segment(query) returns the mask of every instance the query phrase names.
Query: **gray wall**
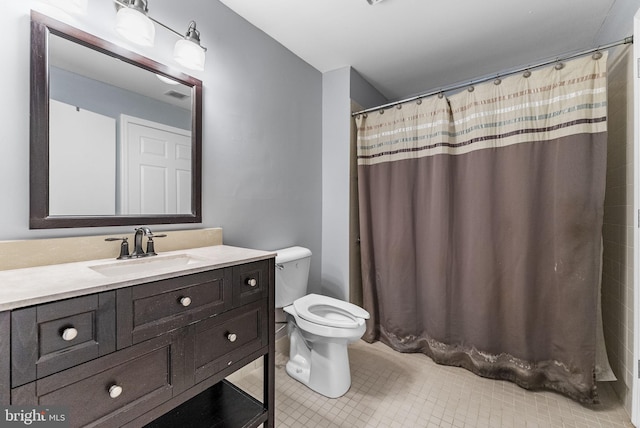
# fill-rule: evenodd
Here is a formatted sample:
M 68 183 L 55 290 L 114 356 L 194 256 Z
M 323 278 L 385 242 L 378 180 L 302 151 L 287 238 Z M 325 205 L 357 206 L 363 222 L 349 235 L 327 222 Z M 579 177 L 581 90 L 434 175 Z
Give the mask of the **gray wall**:
M 225 244 L 271 249 L 297 244 L 307 246 L 317 255 L 312 262 L 311 282 L 319 282 L 321 235 L 321 98 L 322 74 L 216 1 L 183 0 L 179 5 L 172 2 L 155 2 L 150 5 L 151 16 L 182 32 L 192 18 L 197 20 L 203 43 L 208 49 L 205 72 L 188 72 L 203 81 L 203 224 L 177 226 L 186 229 L 201 227 L 223 227 Z M 1 123 L 0 132 L 0 240 L 27 239 L 133 232 L 131 227 L 42 230 L 28 230 L 29 208 L 29 113 L 30 9 L 43 10 L 42 2 L 34 1 L 8 2 L 3 9 L 3 24 L 0 28 L 0 36 L 13 42 L 2 45 L 5 66 L 0 73 L 5 86 L 0 104 Z M 74 18 L 58 17 L 74 26 L 160 62 L 179 68 L 171 57 L 176 37 L 158 26 L 155 48 L 142 48 L 128 44 L 117 36 L 114 30 L 115 10 L 111 1 L 90 0 L 88 15 Z M 165 230 L 177 227 L 164 225 L 152 229 Z
M 210 48 L 216 54 L 207 56 L 214 70 L 205 90 L 211 93 L 204 106 L 206 115 L 205 162 L 208 168 L 204 176 L 208 207 L 211 211 L 212 224 L 223 227 L 225 243 L 267 249 L 276 249 L 294 245 L 306 246 L 313 252 L 310 280 L 311 285 L 319 282 L 321 237 L 321 155 L 322 151 L 321 128 L 322 74 L 216 1 L 210 3 L 216 17 L 215 30 L 219 37 Z M 205 3 L 191 0 L 193 4 Z
M 322 136 L 322 166 L 322 261 L 321 282 L 314 291 L 342 299 L 349 300 L 350 286 L 360 286 L 357 284 L 350 284 L 349 274 L 350 269 L 349 254 L 350 173 L 351 105 L 352 99 L 365 108 L 382 104 L 387 101 L 376 89 L 362 78 L 360 74 L 350 67 L 344 67 L 323 74 Z
M 350 101 L 349 97 L 350 77 L 350 66 L 323 73 L 323 96 L 322 125 L 323 145 L 322 158 L 323 164 L 322 187 L 322 267 L 320 288 L 316 290 L 320 293 L 341 299 L 347 299 L 349 286 L 349 270 L 348 248 L 349 236 L 349 171 Z

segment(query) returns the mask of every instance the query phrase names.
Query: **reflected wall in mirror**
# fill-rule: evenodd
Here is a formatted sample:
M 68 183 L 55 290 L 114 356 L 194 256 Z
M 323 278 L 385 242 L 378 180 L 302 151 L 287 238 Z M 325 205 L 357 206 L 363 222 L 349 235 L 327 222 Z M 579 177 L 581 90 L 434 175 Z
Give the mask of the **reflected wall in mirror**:
M 31 204 L 30 228 L 44 228 L 201 222 L 201 99 L 202 85 L 200 81 L 91 35 L 32 11 L 30 200 Z

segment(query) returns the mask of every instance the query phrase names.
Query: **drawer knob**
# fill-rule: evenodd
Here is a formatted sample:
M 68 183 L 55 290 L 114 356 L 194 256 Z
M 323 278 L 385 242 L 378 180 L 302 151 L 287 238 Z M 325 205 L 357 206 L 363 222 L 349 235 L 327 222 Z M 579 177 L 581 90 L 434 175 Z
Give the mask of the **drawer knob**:
M 118 397 L 122 394 L 123 390 L 123 389 L 121 386 L 117 385 L 111 385 L 108 390 L 110 398 L 114 399 Z
M 78 333 L 77 329 L 73 328 L 74 327 L 70 327 L 64 329 L 61 335 L 63 340 L 66 341 L 71 341 L 77 337 Z
M 179 303 L 184 307 L 188 307 L 192 302 L 191 298 L 186 296 L 181 298 L 180 297 Z
M 254 278 L 250 278 L 245 282 L 251 287 L 255 287 L 257 284 L 257 280 Z
M 235 342 L 237 339 L 237 335 L 233 333 L 229 333 L 228 335 L 227 333 L 227 339 L 231 342 Z

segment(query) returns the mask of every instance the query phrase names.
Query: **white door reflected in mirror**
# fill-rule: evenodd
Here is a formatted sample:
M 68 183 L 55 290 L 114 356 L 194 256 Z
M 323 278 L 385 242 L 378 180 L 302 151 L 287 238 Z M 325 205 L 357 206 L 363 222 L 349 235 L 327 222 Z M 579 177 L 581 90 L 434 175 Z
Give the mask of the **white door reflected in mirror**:
M 120 182 L 121 212 L 128 214 L 191 214 L 191 152 L 191 135 L 189 131 L 129 116 L 122 115 L 120 119 L 121 136 L 120 141 L 122 158 L 120 164 L 122 168 Z

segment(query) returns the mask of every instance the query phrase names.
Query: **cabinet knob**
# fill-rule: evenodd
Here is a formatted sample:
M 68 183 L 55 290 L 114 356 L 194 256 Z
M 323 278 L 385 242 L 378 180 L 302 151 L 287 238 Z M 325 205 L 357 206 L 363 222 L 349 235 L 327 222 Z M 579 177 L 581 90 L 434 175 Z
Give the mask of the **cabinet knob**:
M 191 298 L 186 296 L 181 298 L 180 297 L 179 303 L 184 307 L 188 307 L 192 302 Z
M 227 339 L 231 342 L 235 342 L 237 339 L 237 335 L 233 333 L 229 333 L 228 335 L 227 333 Z
M 250 278 L 246 280 L 247 285 L 252 286 L 250 287 L 255 287 L 257 284 L 257 280 L 254 278 Z
M 110 398 L 114 399 L 118 397 L 122 394 L 123 390 L 123 389 L 121 386 L 117 385 L 113 384 L 115 385 L 110 386 L 108 391 L 109 393 Z
M 64 329 L 61 335 L 63 340 L 67 341 L 71 341 L 77 337 L 78 333 L 77 329 L 73 328 L 74 327 L 70 327 Z

